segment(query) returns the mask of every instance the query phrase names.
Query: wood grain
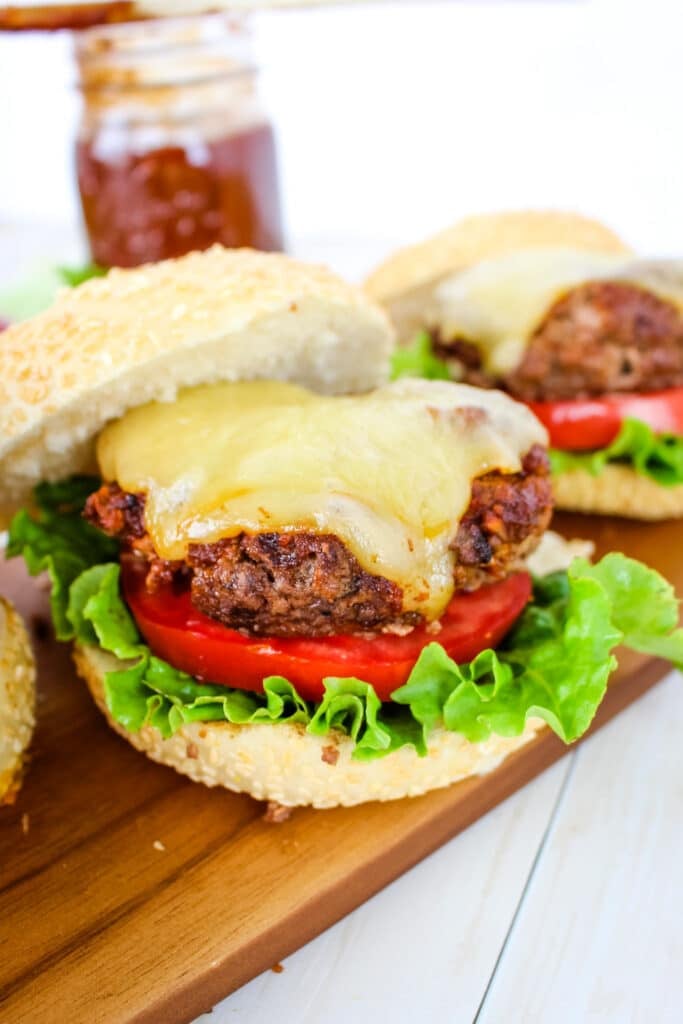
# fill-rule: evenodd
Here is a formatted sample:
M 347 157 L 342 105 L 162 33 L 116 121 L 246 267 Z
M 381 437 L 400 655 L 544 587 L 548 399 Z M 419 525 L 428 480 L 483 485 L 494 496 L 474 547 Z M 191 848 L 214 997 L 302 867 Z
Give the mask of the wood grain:
M 196 1024 L 271 1024 L 275 1018 L 289 1024 L 344 1024 L 388 1020 L 399 1022 L 473 1022 L 511 921 L 535 864 L 536 855 L 566 780 L 574 754 L 565 757 L 459 835 L 287 959 L 282 974 L 267 970 L 198 1019 Z
M 415 799 L 323 812 L 302 810 L 277 827 L 262 821 L 263 807 L 245 797 L 201 788 L 142 758 L 108 729 L 71 669 L 67 651 L 49 639 L 37 644 L 41 697 L 32 765 L 16 806 L 0 811 L 0 921 L 10 938 L 0 959 L 0 1019 L 21 1022 L 178 1022 L 191 1020 L 242 983 L 286 956 L 509 795 L 566 751 L 551 734 L 544 734 L 490 775 Z M 565 517 L 561 522 L 570 536 L 594 536 L 600 550 L 620 547 L 662 569 L 683 588 L 683 563 L 679 523 L 652 527 Z M 595 729 L 645 691 L 667 668 L 661 663 L 627 653 L 596 721 Z M 13 597 L 27 616 L 46 615 L 46 593 L 14 563 L 0 567 L 0 589 Z

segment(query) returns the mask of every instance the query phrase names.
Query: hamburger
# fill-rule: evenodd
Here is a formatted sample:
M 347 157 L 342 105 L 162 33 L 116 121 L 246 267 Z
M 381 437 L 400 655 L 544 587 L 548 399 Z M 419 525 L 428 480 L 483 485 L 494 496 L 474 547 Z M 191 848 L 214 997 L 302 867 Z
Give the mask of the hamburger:
M 35 669 L 32 651 L 23 621 L 10 603 L 0 597 L 0 804 L 14 802 L 21 783 L 26 761 L 26 754 L 33 733 L 35 705 Z
M 545 430 L 529 410 L 502 393 L 443 381 L 387 381 L 393 332 L 379 306 L 328 272 L 278 255 L 216 249 L 152 266 L 110 273 L 62 295 L 51 310 L 6 332 L 0 344 L 0 503 L 12 516 L 7 554 L 24 557 L 32 573 L 48 571 L 56 636 L 75 642 L 75 665 L 113 728 L 150 757 L 208 785 L 220 785 L 286 806 L 331 806 L 414 795 L 493 768 L 547 724 L 568 743 L 587 730 L 616 662 L 612 650 L 621 642 L 683 662 L 675 596 L 661 576 L 620 554 L 593 565 L 546 531 L 552 509 Z
M 477 386 L 501 388 L 530 407 L 549 431 L 555 495 L 559 508 L 653 519 L 683 516 L 683 263 L 669 260 L 646 260 L 635 256 L 616 235 L 598 223 L 569 213 L 527 212 L 472 217 L 429 240 L 395 254 L 366 283 L 367 292 L 386 307 L 397 325 L 401 342 L 411 347 L 397 354 L 397 372 L 450 376 Z

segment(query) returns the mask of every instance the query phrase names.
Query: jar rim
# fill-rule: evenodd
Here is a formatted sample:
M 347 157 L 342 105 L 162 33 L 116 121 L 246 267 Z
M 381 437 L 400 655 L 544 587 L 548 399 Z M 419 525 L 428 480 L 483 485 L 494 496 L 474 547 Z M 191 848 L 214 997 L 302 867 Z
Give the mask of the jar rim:
M 77 87 L 86 98 L 94 93 L 123 94 L 137 93 L 141 96 L 154 89 L 234 82 L 256 75 L 257 70 L 252 51 L 248 16 L 224 12 L 155 21 L 96 27 L 83 32 L 74 42 L 74 52 L 79 75 Z
M 179 45 L 192 45 L 215 38 L 233 39 L 237 37 L 248 38 L 251 34 L 250 26 L 251 18 L 249 12 L 215 11 L 206 13 L 182 15 L 160 19 L 152 19 L 92 26 L 82 30 L 74 36 L 74 47 L 78 59 L 100 59 L 118 53 L 154 52 L 172 43 Z

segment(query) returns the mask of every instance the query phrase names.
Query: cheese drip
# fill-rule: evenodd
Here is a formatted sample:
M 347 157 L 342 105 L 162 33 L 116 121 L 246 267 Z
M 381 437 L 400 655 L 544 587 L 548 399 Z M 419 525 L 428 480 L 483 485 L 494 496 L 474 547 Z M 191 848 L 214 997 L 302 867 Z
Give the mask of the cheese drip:
M 485 261 L 445 279 L 436 289 L 433 313 L 445 342 L 457 337 L 475 342 L 482 354 L 484 369 L 495 375 L 506 375 L 521 363 L 531 335 L 555 301 L 568 291 L 588 281 L 606 280 L 627 282 L 643 288 L 683 309 L 683 262 L 671 260 L 645 260 L 612 253 L 592 253 L 569 249 L 549 249 L 539 248 L 519 251 L 497 259 Z
M 145 523 L 157 553 L 165 559 L 183 559 L 190 543 L 209 543 L 241 533 L 305 531 L 334 534 L 343 541 L 365 570 L 396 582 L 404 591 L 404 607 L 436 619 L 452 596 L 454 560 L 449 545 L 470 502 L 472 479 L 492 470 L 516 472 L 532 444 L 546 444 L 545 431 L 529 411 L 502 394 L 444 382 L 403 380 L 361 397 L 323 397 L 289 384 L 263 381 L 218 384 L 185 390 L 172 403 L 139 406 L 103 430 L 96 449 L 102 477 L 128 491 L 146 494 Z

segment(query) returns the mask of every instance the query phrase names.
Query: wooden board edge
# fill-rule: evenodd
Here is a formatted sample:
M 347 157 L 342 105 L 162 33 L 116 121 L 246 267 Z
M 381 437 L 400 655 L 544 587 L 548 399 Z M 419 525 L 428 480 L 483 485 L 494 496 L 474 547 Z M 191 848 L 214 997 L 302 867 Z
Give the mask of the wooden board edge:
M 525 746 L 508 757 L 500 767 L 487 775 L 452 786 L 443 793 L 462 794 L 462 785 L 470 787 L 466 797 L 457 801 L 458 813 L 454 818 L 452 804 L 447 801 L 428 823 L 420 822 L 416 828 L 403 834 L 396 843 L 383 848 L 373 860 L 349 875 L 344 884 L 319 893 L 315 900 L 303 904 L 237 955 L 228 956 L 219 966 L 210 968 L 200 982 L 195 977 L 131 1018 L 131 1024 L 189 1024 L 246 983 L 292 954 L 337 922 L 423 859 L 505 800 L 596 732 L 644 694 L 671 671 L 671 665 L 659 659 L 650 659 L 610 686 L 590 728 L 578 743 L 569 748 L 548 729 Z

